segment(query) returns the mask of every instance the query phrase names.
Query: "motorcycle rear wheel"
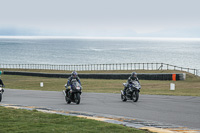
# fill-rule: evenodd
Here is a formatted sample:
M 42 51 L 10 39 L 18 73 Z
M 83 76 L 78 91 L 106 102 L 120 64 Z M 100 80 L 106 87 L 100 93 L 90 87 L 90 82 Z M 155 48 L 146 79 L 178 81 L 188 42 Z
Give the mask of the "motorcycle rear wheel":
M 127 101 L 126 96 L 122 94 L 121 95 L 121 99 L 123 102 Z
M 71 100 L 69 100 L 68 99 L 67 104 L 70 104 L 71 102 Z
M 69 99 L 66 95 L 65 98 L 66 101 L 68 105 L 69 104 L 71 103 L 70 97 Z

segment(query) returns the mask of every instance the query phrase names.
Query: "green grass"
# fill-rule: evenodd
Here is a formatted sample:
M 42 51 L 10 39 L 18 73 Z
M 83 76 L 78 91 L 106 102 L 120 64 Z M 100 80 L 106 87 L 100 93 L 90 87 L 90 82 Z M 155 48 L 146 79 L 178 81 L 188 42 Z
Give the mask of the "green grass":
M 184 81 L 167 81 L 147 80 L 140 80 L 142 86 L 141 93 L 142 94 L 163 95 L 174 95 L 195 96 L 200 96 L 200 79 L 198 78 L 192 78 Z M 3 74 L 2 79 L 7 88 L 19 89 L 34 90 L 58 91 L 60 91 L 65 89 L 63 84 L 67 83 L 67 79 L 61 78 L 54 78 L 38 77 L 24 76 L 8 75 L 4 75 Z M 109 93 L 120 93 L 120 90 L 123 89 L 122 83 L 126 82 L 126 80 L 115 80 L 95 79 L 81 79 L 82 84 L 83 88 L 83 92 L 88 92 Z M 171 91 L 169 90 L 170 86 L 170 83 L 175 83 L 176 89 L 175 91 Z M 40 82 L 44 82 L 44 87 L 40 87 Z
M 51 132 L 60 133 L 101 133 L 114 133 L 121 132 L 119 133 L 126 132 L 143 133 L 147 133 L 148 131 L 143 130 L 139 130 L 121 125 L 114 124 L 103 122 L 92 120 L 77 117 L 71 116 L 67 116 L 55 114 L 51 114 L 39 112 L 35 110 L 31 111 L 19 109 L 14 109 L 10 108 L 0 107 L 0 122 L 1 120 L 0 129 L 0 133 L 53 133 Z
M 142 94 L 163 95 L 173 95 L 194 96 L 200 96 L 200 77 L 195 76 L 191 74 L 187 73 L 186 80 L 184 81 L 169 81 L 147 80 L 140 80 L 142 86 L 141 93 Z M 2 79 L 7 88 L 19 89 L 34 90 L 58 91 L 61 91 L 65 89 L 63 85 L 67 83 L 67 79 L 61 78 L 56 78 L 36 77 L 26 76 L 6 75 L 2 75 Z M 116 80 L 94 79 L 81 79 L 81 80 L 83 87 L 83 92 L 87 92 L 108 93 L 120 93 L 120 90 L 123 89 L 122 83 L 126 82 L 126 80 Z M 131 73 L 128 71 L 97 71 L 100 73 L 106 73 L 104 72 L 111 73 Z M 170 86 L 170 83 L 175 83 L 175 87 L 176 87 L 175 91 L 171 91 L 169 90 Z M 42 72 L 57 73 L 61 72 L 59 71 L 41 70 Z M 142 73 L 147 73 L 154 72 L 154 71 L 136 71 Z M 173 71 L 157 71 L 155 72 L 170 73 Z M 44 87 L 40 88 L 40 82 L 44 82 Z M 87 71 L 89 72 L 84 72 L 87 73 L 95 73 L 95 71 Z M 41 71 L 39 70 L 28 70 L 31 71 L 36 72 Z M 180 73 L 180 71 L 177 72 Z

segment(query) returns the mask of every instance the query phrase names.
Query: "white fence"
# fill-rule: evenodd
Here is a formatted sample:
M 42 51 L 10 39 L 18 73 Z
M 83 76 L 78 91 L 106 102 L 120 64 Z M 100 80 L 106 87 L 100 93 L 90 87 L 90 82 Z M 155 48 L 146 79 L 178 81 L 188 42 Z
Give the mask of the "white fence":
M 60 65 L 42 64 L 0 64 L 0 70 L 1 68 L 8 69 L 35 69 L 54 70 L 65 70 L 74 71 L 72 70 L 80 71 L 84 71 L 103 70 L 177 70 L 184 71 L 200 76 L 200 70 L 182 67 L 177 66 L 164 63 L 119 63 L 115 64 L 91 64 L 73 65 Z

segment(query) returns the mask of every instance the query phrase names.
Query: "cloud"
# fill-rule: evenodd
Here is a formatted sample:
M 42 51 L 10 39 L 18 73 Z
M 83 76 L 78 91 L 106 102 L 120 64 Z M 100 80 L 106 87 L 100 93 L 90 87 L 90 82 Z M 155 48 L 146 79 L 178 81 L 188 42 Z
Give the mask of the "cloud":
M 0 36 L 27 36 L 38 35 L 38 32 L 33 30 L 34 29 L 26 29 L 22 28 L 8 27 L 0 27 Z
M 75 1 L 67 0 L 60 0 L 56 1 L 42 0 L 43 1 L 35 0 L 34 1 L 20 0 L 15 1 L 9 0 L 1 1 L 0 10 L 0 35 L 48 35 L 85 36 L 156 36 L 170 36 L 176 33 L 177 36 L 198 36 L 193 29 L 193 27 L 200 27 L 200 19 L 199 14 L 200 10 L 199 6 L 200 2 L 199 0 L 170 0 L 166 1 L 154 0 L 149 1 L 145 0 L 123 0 L 125 1 L 117 0 L 108 0 L 110 1 L 103 0 L 99 1 L 89 0 L 73 0 Z

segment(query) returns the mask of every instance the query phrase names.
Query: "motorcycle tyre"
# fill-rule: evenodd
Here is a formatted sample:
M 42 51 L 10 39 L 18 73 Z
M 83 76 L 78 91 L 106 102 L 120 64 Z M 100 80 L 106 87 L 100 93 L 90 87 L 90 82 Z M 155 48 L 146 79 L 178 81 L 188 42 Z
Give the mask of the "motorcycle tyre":
M 125 95 L 121 94 L 121 100 L 124 102 L 128 101 L 127 100 Z
M 136 97 L 134 99 L 133 97 L 133 102 L 137 102 L 139 98 L 139 91 L 134 91 Z
M 2 92 L 0 92 L 0 103 L 2 99 Z
M 71 100 L 66 96 L 65 95 L 65 99 L 68 105 L 69 104 L 71 103 Z
M 80 93 L 77 93 L 76 95 L 76 99 L 75 100 L 76 104 L 79 104 L 80 102 Z

